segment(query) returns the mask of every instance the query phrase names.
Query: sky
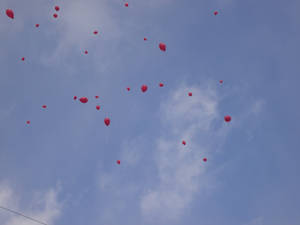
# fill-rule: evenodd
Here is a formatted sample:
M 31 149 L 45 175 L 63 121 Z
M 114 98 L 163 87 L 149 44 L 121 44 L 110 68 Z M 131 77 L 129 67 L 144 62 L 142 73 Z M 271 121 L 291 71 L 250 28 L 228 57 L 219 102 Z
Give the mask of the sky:
M 280 225 L 299 225 L 300 217 L 299 144 L 300 122 L 299 118 L 300 24 L 300 2 L 296 0 L 244 0 L 188 0 L 130 0 L 126 8 L 123 0 L 0 0 L 0 7 L 0 135 L 0 206 L 11 208 L 50 225 Z M 34 222 L 2 210 L 0 210 L 0 225 L 30 225 Z M 88 97 L 89 101 L 85 104 L 73 100 L 73 96 Z M 9 8 L 14 10 L 15 19 L 8 18 L 4 12 Z M 53 19 L 54 5 L 60 6 L 57 19 Z M 160 42 L 166 43 L 167 49 L 164 53 L 158 46 Z M 225 114 L 233 118 L 229 124 L 224 121 Z M 104 124 L 105 116 L 111 119 L 110 127 Z M 140 88 L 144 83 L 149 87 L 143 94 Z M 98 36 L 92 33 L 98 29 Z M 165 87 L 158 87 L 161 81 Z M 102 109 L 96 110 L 98 103 Z

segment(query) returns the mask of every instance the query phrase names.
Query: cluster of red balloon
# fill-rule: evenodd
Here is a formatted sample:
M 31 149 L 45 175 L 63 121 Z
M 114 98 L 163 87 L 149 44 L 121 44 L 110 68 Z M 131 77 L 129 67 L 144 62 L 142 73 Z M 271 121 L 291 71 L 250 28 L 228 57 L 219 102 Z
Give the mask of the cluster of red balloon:
M 12 9 L 7 9 L 6 12 L 6 14 L 9 18 L 14 19 L 15 17 L 14 13 Z M 158 46 L 161 51 L 165 52 L 167 48 L 165 43 L 161 42 L 160 42 Z M 80 100 L 79 101 L 84 104 L 88 102 L 88 98 L 86 97 L 82 97 L 78 99 Z M 144 85 L 141 86 L 141 90 L 144 94 L 148 89 L 148 86 L 144 84 Z M 104 124 L 107 126 L 111 125 L 110 124 L 110 117 L 109 119 L 108 117 L 104 119 Z M 230 122 L 231 120 L 231 116 L 227 115 L 224 118 L 225 122 Z M 60 7 L 59 6 L 55 6 L 54 8 L 56 12 L 60 11 Z M 98 34 L 98 30 L 94 30 L 92 34 L 96 35 Z M 126 7 L 130 6 L 128 2 L 125 2 L 124 6 Z M 54 18 L 57 18 L 59 14 L 55 13 L 53 15 Z M 163 83 L 159 83 L 159 87 L 164 87 L 164 85 Z M 214 13 L 213 13 L 215 16 L 218 15 L 218 11 L 214 11 Z M 100 105 L 96 105 L 96 109 L 99 110 L 100 110 Z M 186 141 L 184 139 L 181 144 L 186 145 Z M 48 108 L 47 107 L 45 104 L 41 107 L 44 109 Z M 190 92 L 189 91 L 188 96 L 193 96 L 192 92 Z M 131 91 L 130 87 L 126 87 L 127 91 Z M 39 24 L 34 25 L 38 28 L 41 25 Z M 147 41 L 148 40 L 145 36 L 143 41 Z M 88 54 L 88 52 L 86 49 L 83 53 Z M 207 158 L 203 158 L 203 161 L 206 162 L 207 160 Z M 24 61 L 25 61 L 25 57 L 22 57 L 21 60 Z M 220 80 L 219 83 L 222 84 L 224 80 Z M 77 96 L 74 96 L 73 99 L 76 100 L 77 100 Z M 29 119 L 26 123 L 29 124 L 31 123 Z M 120 160 L 117 160 L 117 164 L 120 164 Z M 100 96 L 95 96 L 96 99 L 100 98 L 98 97 Z

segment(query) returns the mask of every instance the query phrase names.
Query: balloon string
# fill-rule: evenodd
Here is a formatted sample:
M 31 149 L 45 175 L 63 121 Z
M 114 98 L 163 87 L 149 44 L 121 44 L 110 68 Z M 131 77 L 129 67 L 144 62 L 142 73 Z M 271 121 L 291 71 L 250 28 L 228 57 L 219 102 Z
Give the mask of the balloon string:
M 0 208 L 15 214 L 23 217 L 38 223 L 45 225 L 47 225 L 47 224 L 37 220 L 33 218 L 27 216 L 23 214 L 13 210 L 0 206 Z

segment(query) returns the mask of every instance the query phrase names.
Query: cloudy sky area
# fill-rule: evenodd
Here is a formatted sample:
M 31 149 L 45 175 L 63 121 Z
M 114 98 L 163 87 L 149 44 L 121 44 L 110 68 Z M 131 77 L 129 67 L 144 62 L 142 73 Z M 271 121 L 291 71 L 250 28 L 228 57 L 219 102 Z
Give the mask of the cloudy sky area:
M 0 96 L 0 206 L 9 207 L 52 225 L 245 225 L 299 225 L 300 217 L 299 144 L 300 124 L 299 120 L 300 20 L 300 2 L 296 0 L 216 0 L 212 1 L 146 0 L 131 0 L 127 9 L 122 0 L 0 0 Z M 0 225 L 30 225 L 36 223 L 0 210 Z M 89 97 L 89 101 L 86 105 L 73 100 L 73 95 Z M 4 13 L 8 7 L 15 11 L 15 19 L 11 20 Z M 55 4 L 61 7 L 58 19 L 52 17 Z M 167 43 L 167 52 L 161 52 L 158 47 L 159 42 Z M 232 123 L 225 123 L 223 117 L 228 114 L 232 116 Z M 149 88 L 145 94 L 140 91 L 141 84 L 147 84 Z M 111 117 L 111 125 L 106 127 L 103 121 L 105 117 Z M 102 105 L 100 112 L 94 107 L 98 104 Z M 92 35 L 95 29 L 99 30 L 99 35 Z M 166 84 L 163 88 L 158 87 L 159 82 Z M 181 144 L 183 138 L 187 143 L 186 147 Z M 121 160 L 121 165 L 116 165 L 116 160 Z M 220 15 L 212 15 L 216 9 Z M 49 107 L 45 110 L 41 108 L 45 104 Z M 225 80 L 221 86 L 218 80 Z M 190 98 L 187 92 L 194 92 Z M 205 164 L 203 157 L 209 158 Z M 130 93 L 125 89 L 131 87 Z M 97 101 L 95 95 L 101 96 Z

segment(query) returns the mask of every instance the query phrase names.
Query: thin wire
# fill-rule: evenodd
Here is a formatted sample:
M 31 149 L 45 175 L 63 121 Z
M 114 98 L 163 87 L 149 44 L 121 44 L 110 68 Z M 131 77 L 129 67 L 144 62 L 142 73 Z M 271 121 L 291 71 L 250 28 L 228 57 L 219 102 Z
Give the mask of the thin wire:
M 47 224 L 42 222 L 35 219 L 22 214 L 22 213 L 17 212 L 13 210 L 0 206 L 0 208 L 10 212 L 18 215 L 33 221 L 44 225 L 48 225 Z

